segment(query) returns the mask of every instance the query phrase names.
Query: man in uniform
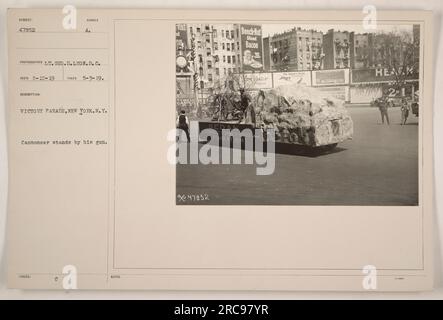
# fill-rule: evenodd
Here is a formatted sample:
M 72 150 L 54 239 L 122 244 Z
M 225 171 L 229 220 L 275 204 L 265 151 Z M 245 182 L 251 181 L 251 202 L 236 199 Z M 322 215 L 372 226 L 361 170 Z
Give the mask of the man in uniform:
M 253 110 L 253 106 L 251 104 L 251 97 L 247 94 L 243 88 L 240 88 L 240 104 L 243 114 L 242 120 L 241 118 L 240 121 L 244 120 L 245 123 L 255 123 L 255 110 Z
M 182 130 L 185 132 L 187 139 L 188 142 L 190 142 L 189 124 L 189 120 L 186 114 L 185 110 L 181 110 L 179 117 L 178 115 L 177 124 L 177 128 Z
M 409 115 L 409 110 L 410 112 L 411 107 L 408 102 L 405 98 L 402 99 L 401 110 L 401 124 L 404 125 L 405 125 Z
M 388 125 L 390 124 L 389 120 L 388 111 L 388 103 L 387 99 L 379 98 L 376 101 L 376 106 L 378 107 L 381 114 L 382 122 L 383 125 L 384 123 L 384 122 L 385 117 Z

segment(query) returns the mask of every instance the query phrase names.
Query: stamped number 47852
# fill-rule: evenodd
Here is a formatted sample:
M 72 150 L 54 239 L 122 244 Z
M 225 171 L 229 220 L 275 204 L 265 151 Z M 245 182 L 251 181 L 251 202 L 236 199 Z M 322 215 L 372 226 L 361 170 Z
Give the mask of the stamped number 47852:
M 192 202 L 209 201 L 209 195 L 207 194 L 178 194 L 177 197 L 178 202 Z

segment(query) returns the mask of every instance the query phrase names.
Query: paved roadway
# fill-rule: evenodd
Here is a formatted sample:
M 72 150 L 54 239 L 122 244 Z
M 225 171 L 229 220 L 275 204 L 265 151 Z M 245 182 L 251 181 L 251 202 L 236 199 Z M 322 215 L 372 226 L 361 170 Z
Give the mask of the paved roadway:
M 196 202 L 189 200 L 176 204 L 199 204 L 292 205 L 416 205 L 418 200 L 418 118 L 411 114 L 406 125 L 400 125 L 400 108 L 390 108 L 391 125 L 382 125 L 378 109 L 367 107 L 350 107 L 349 110 L 354 122 L 354 138 L 338 145 L 334 152 L 315 157 L 284 154 L 276 154 L 276 165 L 274 174 L 267 176 L 256 176 L 256 165 L 177 165 L 177 194 L 184 195 L 206 194 L 210 200 Z

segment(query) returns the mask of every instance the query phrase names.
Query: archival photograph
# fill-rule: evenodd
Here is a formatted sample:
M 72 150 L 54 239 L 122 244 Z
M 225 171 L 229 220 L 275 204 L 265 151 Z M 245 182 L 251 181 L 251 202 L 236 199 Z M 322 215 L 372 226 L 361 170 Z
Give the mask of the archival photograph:
M 376 26 L 343 24 L 231 24 L 215 23 L 176 23 L 176 205 L 211 205 L 414 206 L 418 205 L 419 176 L 420 58 L 420 25 L 383 23 L 379 22 Z

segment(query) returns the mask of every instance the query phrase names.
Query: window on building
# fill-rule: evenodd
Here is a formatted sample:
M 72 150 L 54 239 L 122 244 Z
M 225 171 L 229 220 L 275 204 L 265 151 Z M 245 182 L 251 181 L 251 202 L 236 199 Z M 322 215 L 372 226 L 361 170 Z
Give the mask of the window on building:
M 200 50 L 201 48 L 201 41 L 197 41 L 197 46 Z
M 240 50 L 240 42 L 237 42 L 237 50 Z
M 230 63 L 231 63 L 231 56 L 227 56 L 227 62 Z
M 211 82 L 213 81 L 213 77 L 212 74 L 208 74 L 208 81 Z
M 207 52 L 207 56 L 211 56 L 211 48 L 206 48 Z
M 224 39 L 224 30 L 221 30 L 221 35 Z
M 213 37 L 216 38 L 217 36 L 217 30 L 215 29 L 213 29 Z
M 203 89 L 204 89 L 204 81 L 200 81 L 200 88 Z
M 199 63 L 203 63 L 203 58 L 201 54 L 198 55 L 199 61 Z
M 209 25 L 205 25 L 205 30 L 209 31 L 210 29 Z
M 198 26 L 196 29 L 197 34 L 200 34 L 201 32 L 201 30 Z
M 224 70 L 224 74 L 226 77 L 227 72 L 225 67 L 223 70 Z
M 237 27 L 236 32 L 237 39 L 239 36 L 239 30 Z
M 216 63 L 219 62 L 219 56 L 217 56 L 219 55 L 215 56 L 215 61 Z
M 219 68 L 215 68 L 215 73 L 218 77 L 219 73 Z
M 234 30 L 231 30 L 231 38 L 234 38 Z
M 222 49 L 225 50 L 225 43 L 222 43 Z
M 189 29 L 190 31 L 191 36 L 193 33 L 193 27 L 189 27 L 191 28 Z
M 212 69 L 212 61 L 207 61 L 207 67 L 208 69 Z
M 229 38 L 229 32 L 230 31 L 226 30 L 226 38 Z
M 206 41 L 206 43 L 210 43 L 211 41 L 210 42 L 211 38 L 210 40 L 210 35 L 208 34 L 205 35 Z
M 199 70 L 199 76 L 202 77 L 203 77 L 203 73 L 204 75 L 203 71 L 203 67 L 200 67 Z
M 214 42 L 214 50 L 218 50 L 218 43 L 216 42 Z
M 226 44 L 227 48 L 227 51 L 230 51 L 231 45 L 230 47 L 230 43 L 228 43 Z
M 235 55 L 233 56 L 232 57 L 232 63 L 235 64 L 236 63 L 236 59 Z
M 223 62 L 226 62 L 226 57 L 227 56 L 223 55 Z

